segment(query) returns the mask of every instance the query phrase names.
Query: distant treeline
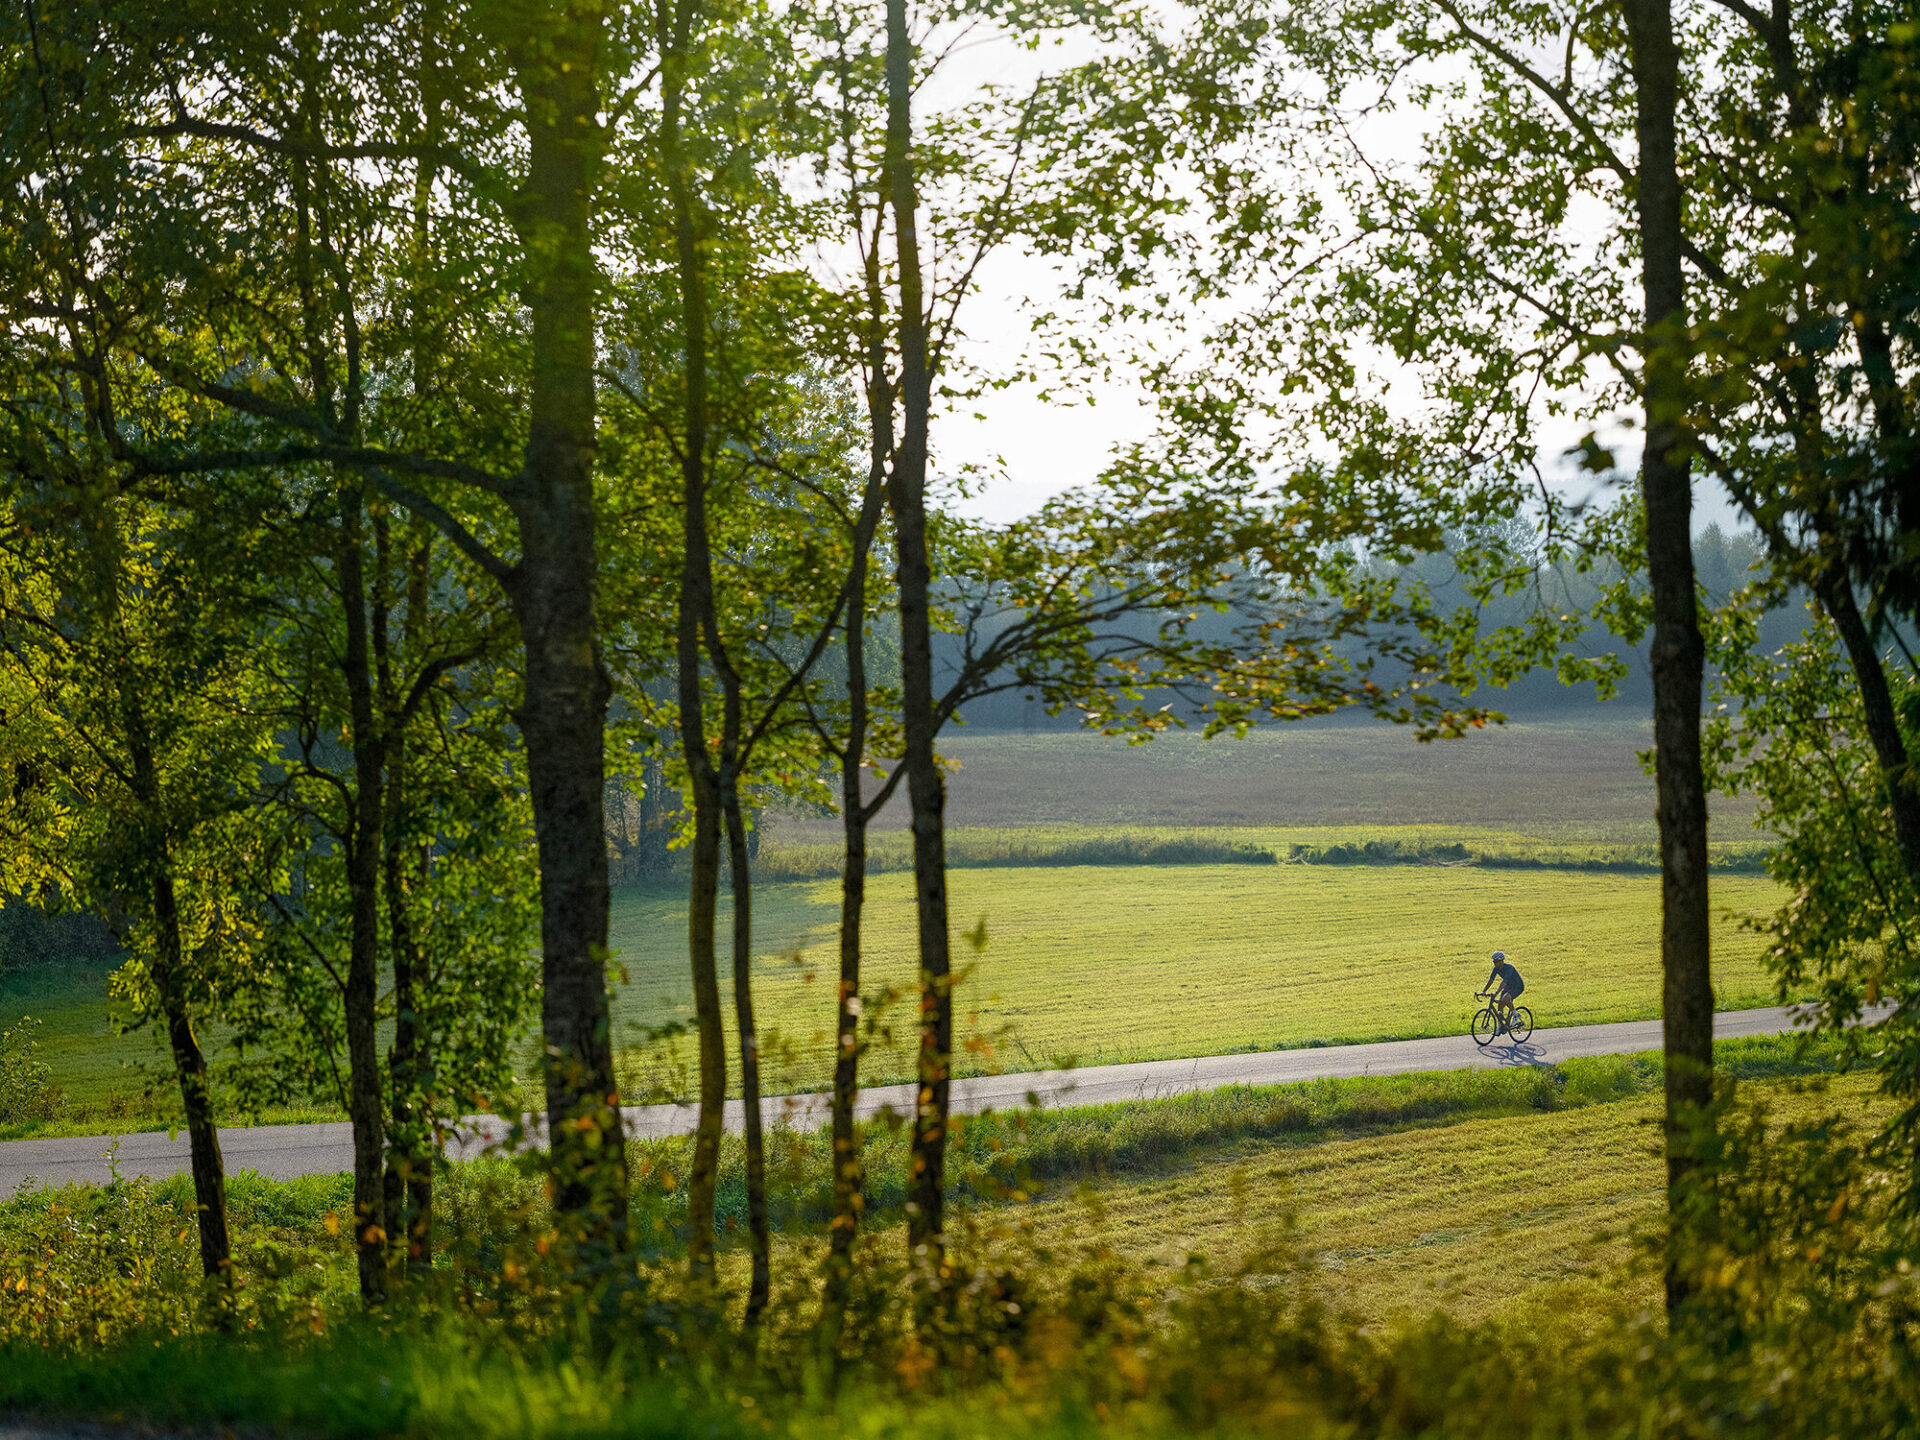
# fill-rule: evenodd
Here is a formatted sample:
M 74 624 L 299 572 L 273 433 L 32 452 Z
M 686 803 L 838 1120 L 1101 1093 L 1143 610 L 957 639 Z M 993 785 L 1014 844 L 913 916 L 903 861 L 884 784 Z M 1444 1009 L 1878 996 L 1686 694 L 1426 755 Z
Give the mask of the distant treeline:
M 1618 655 L 1626 664 L 1616 697 L 1598 703 L 1592 685 L 1564 685 L 1550 669 L 1530 672 L 1503 690 L 1484 690 L 1473 698 L 1515 718 L 1557 718 L 1603 712 L 1638 717 L 1650 712 L 1652 695 L 1645 643 L 1630 647 L 1596 623 L 1588 629 L 1585 655 Z M 1482 633 L 1519 621 L 1542 604 L 1567 613 L 1591 613 L 1609 576 L 1582 573 L 1565 563 L 1542 567 L 1532 587 L 1519 594 L 1498 598 L 1479 609 Z M 1753 581 L 1764 547 L 1756 534 L 1709 525 L 1694 541 L 1696 576 L 1709 604 L 1720 605 Z M 975 729 L 1040 732 L 1074 730 L 1084 723 L 1076 711 L 1051 716 L 1037 696 L 1012 689 L 969 700 L 962 709 L 966 722 Z M 1444 604 L 1451 594 L 1459 606 L 1469 602 L 1454 578 L 1450 557 L 1442 552 L 1396 570 L 1410 581 L 1427 586 Z M 1797 597 L 1769 613 L 1762 623 L 1758 649 L 1768 653 L 1801 634 L 1808 618 L 1803 602 Z M 956 634 L 935 635 L 936 659 L 950 673 L 960 665 L 966 641 Z M 996 617 L 985 617 L 971 639 L 976 647 L 993 631 Z M 1335 651 L 1358 660 L 1359 645 L 1335 644 Z M 1169 697 L 1178 713 L 1190 708 L 1177 697 Z M 1215 622 L 1203 616 L 1202 628 Z M 1148 617 L 1141 618 L 1143 636 Z
M 106 926 L 91 916 L 53 913 L 24 899 L 13 898 L 0 907 L 0 973 L 37 964 L 80 959 L 102 959 L 117 955 L 120 950 Z
M 1196 832 L 1166 836 L 1117 834 L 1082 837 L 1041 834 L 1029 837 L 1016 831 L 970 835 L 964 830 L 948 832 L 947 858 L 950 869 L 1093 866 L 1258 865 L 1425 865 L 1499 869 L 1567 870 L 1603 873 L 1658 874 L 1661 866 L 1655 845 L 1556 847 L 1505 846 L 1478 848 L 1464 844 L 1382 839 L 1319 845 L 1294 843 L 1273 847 Z M 838 874 L 840 850 L 831 844 L 785 844 L 774 840 L 763 847 L 758 869 L 768 879 L 830 878 Z M 871 874 L 912 870 L 911 836 L 902 831 L 873 835 L 867 856 Z M 1767 848 L 1758 845 L 1723 848 L 1709 860 L 1715 873 L 1766 874 Z
M 1498 869 L 1540 869 L 1657 874 L 1662 870 L 1656 845 L 1598 847 L 1478 850 L 1459 843 L 1431 844 L 1414 841 L 1375 840 L 1318 846 L 1289 845 L 1283 862 L 1322 865 L 1450 865 Z M 1769 849 L 1757 846 L 1729 847 L 1709 856 L 1709 865 L 1716 873 L 1765 874 Z

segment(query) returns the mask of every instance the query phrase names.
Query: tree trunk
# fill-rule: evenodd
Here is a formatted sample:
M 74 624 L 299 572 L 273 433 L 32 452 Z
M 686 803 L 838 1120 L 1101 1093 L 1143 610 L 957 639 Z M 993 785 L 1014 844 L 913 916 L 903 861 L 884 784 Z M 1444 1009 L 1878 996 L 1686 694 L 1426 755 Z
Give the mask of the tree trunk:
M 151 976 L 164 1022 L 186 1122 L 203 1275 L 214 1281 L 223 1300 L 230 1297 L 233 1280 L 223 1161 L 212 1103 L 208 1065 L 193 1027 L 186 994 L 184 943 L 169 840 L 165 827 L 159 766 L 143 697 L 135 687 L 123 693 L 123 715 L 133 796 L 142 820 L 153 828 L 148 842 L 154 851 L 149 889 L 156 933 Z M 110 513 L 83 514 L 103 614 L 102 635 L 120 634 L 120 538 Z M 231 1313 L 222 1303 L 221 1322 Z
M 151 977 L 163 1016 L 186 1121 L 203 1275 L 216 1281 L 223 1295 L 232 1287 L 231 1246 L 225 1202 L 224 1166 L 212 1104 L 209 1069 L 194 1029 L 184 991 L 184 942 L 170 850 L 164 832 L 156 827 L 151 896 L 155 926 L 155 950 Z M 134 793 L 145 816 L 157 819 L 161 812 L 159 772 L 144 708 L 137 696 L 129 696 L 127 712 L 128 745 Z
M 387 846 L 383 868 L 394 979 L 395 1031 L 388 1058 L 391 1093 L 384 1198 L 386 1227 L 390 1242 L 410 1271 L 430 1268 L 432 1239 L 432 1116 L 421 1108 L 418 1091 L 432 1065 L 430 1051 L 418 1014 L 426 978 L 413 930 L 403 850 L 397 845 Z
M 386 1295 L 388 1238 L 384 1223 L 384 1101 L 377 1037 L 377 1012 L 380 946 L 380 865 L 384 837 L 385 745 L 376 713 L 363 549 L 361 496 L 351 491 L 343 494 L 336 566 L 345 626 L 343 673 L 349 702 L 355 781 L 345 854 L 350 900 L 349 958 L 343 999 L 349 1067 L 349 1109 L 354 1151 L 354 1234 L 361 1296 L 365 1304 L 378 1305 Z
M 432 1048 L 420 1020 L 421 993 L 429 984 L 413 924 L 408 873 L 409 861 L 417 854 L 424 867 L 426 850 L 393 823 L 407 800 L 410 725 L 391 654 L 385 601 L 391 567 L 390 526 L 384 515 L 376 517 L 379 609 L 373 633 L 384 723 L 390 747 L 387 829 L 382 841 L 382 871 L 394 987 L 395 1027 L 388 1058 L 390 1105 L 384 1199 L 390 1251 L 410 1273 L 431 1269 L 434 1117 L 423 1109 L 422 1087 L 430 1074 Z M 407 561 L 407 586 L 400 642 L 402 661 L 419 661 L 430 594 L 433 533 L 420 526 Z M 424 142 L 431 148 L 444 140 L 444 99 L 438 42 L 443 7 L 433 2 L 421 14 L 419 58 Z M 423 273 L 431 268 L 434 252 L 432 196 L 440 168 L 434 161 L 416 161 L 412 216 L 414 261 Z M 411 350 L 413 392 L 422 398 L 433 394 L 436 353 L 420 339 L 426 329 L 423 306 L 414 313 L 415 341 Z
M 153 888 L 158 963 L 153 978 L 167 1028 L 169 1046 L 180 1088 L 188 1135 L 199 1242 L 204 1276 L 215 1280 L 224 1292 L 232 1286 L 231 1249 L 225 1202 L 224 1168 L 212 1103 L 207 1062 L 193 1028 L 180 983 L 184 959 L 176 891 L 169 858 L 163 855 L 157 864 Z
M 1691 551 L 1691 463 L 1687 425 L 1687 319 L 1682 261 L 1682 202 L 1677 159 L 1678 59 L 1669 0 L 1625 0 L 1635 83 L 1639 170 L 1638 202 L 1647 334 L 1643 352 L 1646 443 L 1641 470 L 1654 620 L 1651 659 L 1663 891 L 1662 962 L 1669 1231 L 1666 1296 L 1670 1322 L 1695 1288 L 1689 1265 L 1693 1249 L 1711 1230 L 1710 1196 L 1697 1184 L 1699 1127 L 1710 1123 L 1713 1051 L 1705 788 L 1701 762 L 1700 717 L 1704 662 Z
M 731 863 L 733 895 L 733 983 L 741 1066 L 751 1278 L 744 1319 L 749 1328 L 756 1325 L 770 1298 L 770 1242 L 757 1029 L 752 994 L 751 864 L 735 769 L 730 758 L 721 783 L 721 799 Z M 737 717 L 739 706 L 737 683 L 729 705 Z
M 408 784 L 408 724 L 387 644 L 387 618 L 384 605 L 377 607 L 373 635 L 385 730 L 389 738 L 387 834 L 382 839 L 382 871 L 394 989 L 395 1023 L 388 1059 L 390 1098 L 384 1201 L 389 1250 L 412 1272 L 431 1267 L 432 1116 L 421 1108 L 420 1090 L 431 1069 L 430 1045 L 420 1019 L 421 994 L 429 982 L 414 931 L 407 868 L 419 847 L 393 823 Z M 431 541 L 423 536 L 410 559 L 406 614 L 402 628 L 402 656 L 417 657 L 429 593 Z M 386 521 L 377 518 L 378 591 L 384 595 L 389 538 Z
M 931 378 L 928 335 L 918 246 L 916 178 L 911 146 L 912 47 L 907 28 L 905 0 L 888 0 L 886 73 L 889 103 L 886 145 L 886 171 L 897 245 L 900 295 L 899 340 L 903 429 L 888 488 L 896 535 L 898 604 L 901 622 L 903 739 L 913 838 L 920 961 L 921 1011 L 917 1069 L 918 1094 L 913 1124 L 907 1206 L 909 1254 L 931 1284 L 941 1283 L 944 1258 L 944 1168 L 948 1126 L 952 1024 L 948 911 L 944 850 L 944 778 L 934 753 L 936 721 L 932 676 L 931 573 L 926 531 L 926 487 Z
M 714 607 L 706 492 L 708 322 L 704 271 L 680 132 L 693 5 L 689 0 L 675 4 L 669 30 L 659 38 L 663 70 L 661 140 L 675 232 L 677 276 L 680 284 L 685 368 L 682 451 L 683 558 L 677 629 L 679 717 L 695 822 L 691 855 L 689 946 L 700 1061 L 700 1104 L 688 1190 L 688 1253 L 690 1277 L 710 1281 L 713 1271 L 715 1197 L 726 1088 L 726 1062 L 715 943 L 722 795 L 704 725 L 701 630 Z
M 833 1206 L 823 1302 L 823 1335 L 830 1349 L 837 1344 L 850 1294 L 853 1247 L 858 1234 L 864 1197 L 864 1179 L 859 1132 L 855 1120 L 860 1052 L 862 925 L 866 878 L 868 818 L 863 790 L 863 772 L 868 726 L 868 699 L 863 646 L 868 553 L 858 542 L 849 570 L 849 600 L 845 625 L 848 729 L 841 761 L 842 814 L 844 843 L 836 1016 L 836 1039 L 831 1118 L 833 1169 Z
M 600 164 L 598 73 L 604 19 L 597 5 L 559 6 L 515 59 L 516 82 L 528 114 L 528 173 L 515 212 L 529 265 L 526 299 L 531 320 L 531 391 L 524 471 L 510 494 L 523 547 L 509 593 L 525 647 L 525 694 L 516 718 L 523 733 L 541 874 L 543 999 L 542 1014 L 548 1130 L 556 1207 L 582 1238 L 624 1245 L 628 1172 L 613 1059 L 606 972 L 610 893 L 604 821 L 604 724 L 610 689 L 599 646 L 594 492 L 596 275 L 588 204 Z
M 865 622 L 871 551 L 890 460 L 894 457 L 894 390 L 887 371 L 886 312 L 877 244 L 869 249 L 865 264 L 870 326 L 868 337 L 869 472 L 861 513 L 852 535 L 844 626 L 848 727 L 840 757 L 844 849 L 836 1017 L 836 1042 L 831 1121 L 834 1186 L 823 1304 L 823 1339 L 829 1356 L 836 1354 L 850 1295 L 853 1247 L 858 1236 L 864 1202 L 864 1175 L 860 1132 L 855 1119 L 860 1057 L 861 973 L 868 828 L 872 816 L 864 793 L 864 772 L 870 720 L 868 680 L 865 665 Z M 862 229 L 857 193 L 850 198 L 854 231 Z
M 689 1275 L 702 1283 L 713 1277 L 715 1200 L 724 1111 L 727 1067 L 717 973 L 715 930 L 720 844 L 719 800 L 711 760 L 707 753 L 702 715 L 697 620 L 687 609 L 696 599 L 683 579 L 680 649 L 680 712 L 682 735 L 691 774 L 689 793 L 694 813 L 694 833 L 690 849 L 689 948 L 699 1053 L 700 1103 L 689 1175 L 687 1236 Z M 685 569 L 695 568 L 690 550 Z

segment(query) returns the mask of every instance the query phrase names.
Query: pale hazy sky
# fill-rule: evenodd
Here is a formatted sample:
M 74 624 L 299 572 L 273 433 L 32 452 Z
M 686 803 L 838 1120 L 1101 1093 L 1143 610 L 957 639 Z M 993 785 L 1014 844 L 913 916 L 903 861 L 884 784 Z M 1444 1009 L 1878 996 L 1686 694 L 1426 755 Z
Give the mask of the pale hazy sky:
M 1154 416 L 1139 388 L 1118 380 L 1087 387 L 1092 404 L 1042 403 L 1033 384 L 991 392 L 937 419 L 934 442 L 939 473 L 953 475 L 965 466 L 1004 471 L 1004 476 L 981 488 L 962 507 L 983 520 L 1006 521 L 1030 512 L 1051 496 L 1094 480 L 1117 447 L 1151 434 Z M 1046 264 L 1003 251 L 982 266 L 981 290 L 961 310 L 968 357 L 988 370 L 1010 370 L 1025 352 L 1029 330 L 1023 302 L 1052 294 L 1056 281 Z M 939 83 L 921 96 L 932 104 L 989 83 L 1023 84 L 1043 65 L 1058 65 L 1060 52 L 1038 54 L 1003 38 L 983 38 L 950 59 Z M 1706 480 L 1696 493 L 1696 528 L 1738 523 L 1733 504 L 1717 484 Z M 1390 148 L 1418 145 L 1418 120 L 1395 122 L 1400 134 L 1381 136 Z M 1571 495 L 1588 493 L 1592 480 L 1568 466 L 1554 480 Z M 1636 448 L 1632 431 L 1606 437 L 1624 465 L 1631 465 Z M 1550 436 L 1544 451 L 1573 445 L 1586 428 L 1569 422 L 1564 436 Z

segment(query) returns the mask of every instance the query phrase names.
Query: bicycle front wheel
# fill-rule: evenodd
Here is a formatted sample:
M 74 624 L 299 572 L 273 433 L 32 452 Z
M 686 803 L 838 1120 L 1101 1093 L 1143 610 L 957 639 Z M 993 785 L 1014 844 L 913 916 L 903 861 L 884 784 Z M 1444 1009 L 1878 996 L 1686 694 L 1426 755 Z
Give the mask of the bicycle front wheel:
M 1508 1027 L 1509 1036 L 1516 1043 L 1525 1043 L 1533 1033 L 1534 1022 L 1531 1010 L 1524 1006 L 1515 1006 Z
M 1498 1030 L 1499 1018 L 1493 1008 L 1489 1007 L 1478 1011 L 1473 1018 L 1471 1032 L 1474 1042 L 1483 1048 L 1491 1042 Z

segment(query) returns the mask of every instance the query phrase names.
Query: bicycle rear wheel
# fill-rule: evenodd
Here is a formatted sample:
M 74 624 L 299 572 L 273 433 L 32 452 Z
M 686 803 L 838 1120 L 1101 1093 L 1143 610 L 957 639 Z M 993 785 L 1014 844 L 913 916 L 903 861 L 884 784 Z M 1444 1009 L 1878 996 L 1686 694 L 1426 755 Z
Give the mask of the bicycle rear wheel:
M 1514 1006 L 1508 1028 L 1508 1034 L 1515 1043 L 1525 1043 L 1533 1033 L 1534 1022 L 1531 1010 L 1524 1006 Z
M 1492 1041 L 1498 1029 L 1499 1019 L 1495 1011 L 1490 1007 L 1478 1011 L 1473 1018 L 1471 1030 L 1472 1038 L 1477 1045 L 1484 1047 Z

